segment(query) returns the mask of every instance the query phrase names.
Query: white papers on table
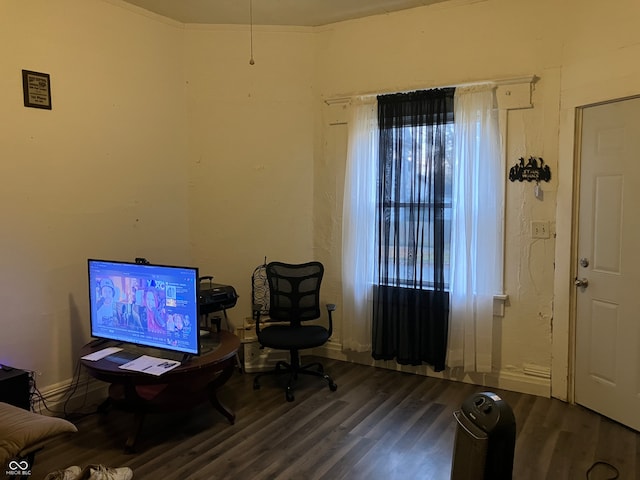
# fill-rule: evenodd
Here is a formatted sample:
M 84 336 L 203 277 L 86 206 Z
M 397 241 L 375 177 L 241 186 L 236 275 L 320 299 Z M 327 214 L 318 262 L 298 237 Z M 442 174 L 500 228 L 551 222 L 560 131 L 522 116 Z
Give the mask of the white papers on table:
M 181 364 L 179 361 L 170 360 L 161 358 L 143 355 L 118 367 L 127 370 L 136 371 L 158 376 L 177 367 Z
M 91 361 L 96 361 L 122 350 L 122 348 L 116 347 L 109 347 L 104 349 L 103 349 L 81 357 L 83 359 Z

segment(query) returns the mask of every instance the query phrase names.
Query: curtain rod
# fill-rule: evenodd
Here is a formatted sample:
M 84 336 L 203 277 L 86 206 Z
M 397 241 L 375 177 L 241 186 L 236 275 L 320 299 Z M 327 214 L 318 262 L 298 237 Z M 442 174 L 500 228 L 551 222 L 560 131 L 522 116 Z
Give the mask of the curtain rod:
M 501 79 L 470 82 L 453 85 L 439 86 L 430 88 L 437 88 L 466 87 L 484 85 L 500 86 L 527 83 L 535 83 L 539 78 L 535 74 L 526 76 L 505 78 Z M 378 92 L 374 93 L 373 92 L 340 96 L 341 97 L 333 97 L 325 99 L 324 103 L 328 105 L 345 104 L 350 103 L 353 97 L 371 97 L 394 93 L 403 93 L 425 88 L 421 88 L 414 88 L 405 90 L 397 91 Z

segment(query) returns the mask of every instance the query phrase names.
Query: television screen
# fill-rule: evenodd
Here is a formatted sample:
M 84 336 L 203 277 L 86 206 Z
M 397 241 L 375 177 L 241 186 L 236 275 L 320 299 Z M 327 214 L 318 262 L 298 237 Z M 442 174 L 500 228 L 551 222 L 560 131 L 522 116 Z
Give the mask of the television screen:
M 97 338 L 124 342 L 194 355 L 199 354 L 198 301 L 198 269 L 194 267 L 169 266 L 89 259 L 88 264 L 90 307 L 91 335 Z

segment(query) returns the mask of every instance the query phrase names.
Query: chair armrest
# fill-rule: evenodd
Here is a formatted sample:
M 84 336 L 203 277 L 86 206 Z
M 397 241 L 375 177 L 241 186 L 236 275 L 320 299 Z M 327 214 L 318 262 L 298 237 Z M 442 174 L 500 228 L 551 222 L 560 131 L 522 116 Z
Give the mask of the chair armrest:
M 252 309 L 253 315 L 253 319 L 256 320 L 256 324 L 258 322 L 262 309 L 262 305 L 260 304 L 253 304 Z
M 263 306 L 260 304 L 253 304 L 253 318 L 255 321 L 255 330 L 257 336 L 260 332 L 261 314 Z M 267 316 L 266 320 L 261 323 L 266 323 L 269 319 Z
M 328 334 L 331 338 L 333 326 L 332 315 L 332 314 L 336 309 L 336 305 L 334 304 L 326 304 L 326 306 L 328 314 L 329 321 Z

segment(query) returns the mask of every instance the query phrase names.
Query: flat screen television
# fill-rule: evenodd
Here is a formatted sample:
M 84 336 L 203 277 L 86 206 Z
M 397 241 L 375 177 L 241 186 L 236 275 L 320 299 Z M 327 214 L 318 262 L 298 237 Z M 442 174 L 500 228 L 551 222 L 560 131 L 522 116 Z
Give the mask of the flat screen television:
M 140 262 L 128 262 L 88 259 L 91 334 L 94 338 L 123 342 L 182 353 L 186 355 L 200 355 L 198 319 L 198 269 L 194 267 L 156 265 Z

